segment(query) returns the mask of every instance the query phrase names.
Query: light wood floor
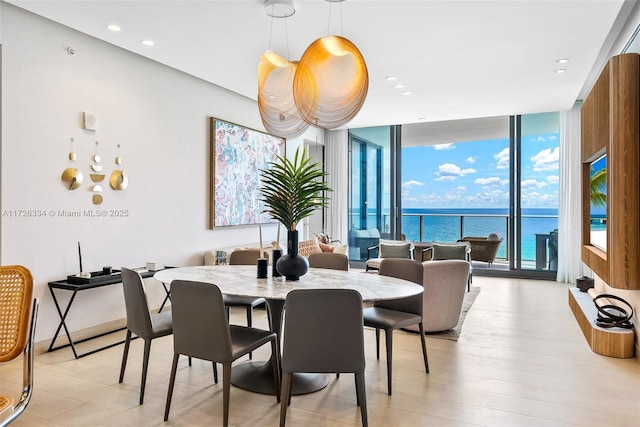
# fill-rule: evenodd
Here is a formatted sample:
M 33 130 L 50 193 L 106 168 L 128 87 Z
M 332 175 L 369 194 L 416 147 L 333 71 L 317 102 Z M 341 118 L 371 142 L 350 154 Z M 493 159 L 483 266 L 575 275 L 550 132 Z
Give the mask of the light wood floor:
M 373 330 L 365 330 L 367 362 L 366 381 L 370 426 L 640 426 L 640 362 L 636 359 L 615 359 L 597 355 L 590 350 L 567 304 L 567 286 L 553 282 L 476 277 L 473 284 L 483 288 L 467 316 L 459 342 L 427 338 L 431 374 L 424 373 L 418 337 L 398 331 L 394 337 L 394 393 L 390 398 L 386 393 L 386 360 L 375 360 L 375 336 Z M 172 337 L 153 341 L 145 403 L 138 406 L 142 340 L 133 341 L 124 384 L 117 384 L 123 345 L 74 361 L 69 349 L 37 355 L 35 393 L 26 413 L 12 425 L 21 426 L 145 426 L 168 425 L 183 426 L 222 425 L 222 387 L 213 384 L 211 364 L 198 361 L 188 368 L 186 358 L 181 359 L 169 423 L 162 422 L 172 355 Z M 320 392 L 293 398 L 287 420 L 289 426 L 360 426 L 360 414 L 355 402 L 355 387 L 352 375 L 343 375 L 337 380 L 332 374 L 328 387 Z M 251 393 L 232 387 L 231 394 L 230 424 L 236 426 L 274 426 L 278 424 L 279 408 L 274 397 Z M 17 395 L 21 378 L 21 363 L 0 366 L 0 391 Z M 267 327 L 263 310 L 255 313 L 256 326 Z M 254 360 L 267 359 L 268 346 L 254 354 Z M 245 315 L 239 311 L 232 318 L 242 324 Z

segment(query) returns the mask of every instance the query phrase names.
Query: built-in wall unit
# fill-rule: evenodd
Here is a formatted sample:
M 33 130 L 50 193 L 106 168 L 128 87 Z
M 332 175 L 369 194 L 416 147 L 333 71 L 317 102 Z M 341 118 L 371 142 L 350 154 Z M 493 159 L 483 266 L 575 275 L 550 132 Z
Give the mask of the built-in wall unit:
M 632 357 L 634 353 L 634 338 L 633 329 L 601 327 L 595 320 L 594 304 L 591 300 L 593 296 L 606 290 L 611 294 L 626 298 L 636 296 L 640 290 L 640 265 L 638 258 L 640 251 L 640 55 L 633 52 L 615 56 L 610 59 L 582 106 L 582 260 L 603 283 L 600 291 L 593 291 L 588 298 L 571 289 L 569 295 L 569 302 L 591 348 L 597 353 L 618 357 Z M 593 216 L 596 198 L 593 193 L 603 194 L 606 203 L 605 218 Z M 604 174 L 606 182 L 601 190 L 597 189 L 596 179 Z M 615 300 L 610 300 L 609 304 L 620 306 L 629 314 L 631 308 Z M 604 229 L 597 226 L 603 222 L 607 225 Z

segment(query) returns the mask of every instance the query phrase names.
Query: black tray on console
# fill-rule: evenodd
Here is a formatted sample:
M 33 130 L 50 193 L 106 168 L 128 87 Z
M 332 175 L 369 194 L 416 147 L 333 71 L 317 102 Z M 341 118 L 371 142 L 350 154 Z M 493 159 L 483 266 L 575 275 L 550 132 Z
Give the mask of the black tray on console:
M 102 271 L 91 272 L 91 277 L 80 277 L 75 275 L 71 275 L 67 276 L 67 282 L 70 284 L 82 285 L 89 284 L 94 284 L 109 281 L 114 281 L 114 279 L 120 279 L 121 275 L 120 270 L 112 270 L 112 273 L 106 274 Z

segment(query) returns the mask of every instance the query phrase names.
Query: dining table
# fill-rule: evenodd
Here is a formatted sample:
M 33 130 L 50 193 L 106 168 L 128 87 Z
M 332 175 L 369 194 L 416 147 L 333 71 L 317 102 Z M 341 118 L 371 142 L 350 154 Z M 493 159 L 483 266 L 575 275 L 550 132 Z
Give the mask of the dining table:
M 167 269 L 156 272 L 153 277 L 166 285 L 175 280 L 184 280 L 216 284 L 223 294 L 230 295 L 265 298 L 270 329 L 278 335 L 278 349 L 280 349 L 281 330 L 286 296 L 291 290 L 306 289 L 350 289 L 359 292 L 364 303 L 413 296 L 423 292 L 423 287 L 413 282 L 369 272 L 360 269 L 340 270 L 312 268 L 297 280 L 286 280 L 283 276 L 262 278 L 257 278 L 257 265 L 217 265 L 215 266 L 191 266 Z M 273 378 L 271 361 L 251 361 L 233 366 L 231 383 L 240 388 L 258 393 L 275 395 L 277 391 Z M 292 394 L 297 395 L 311 393 L 326 387 L 328 380 L 327 375 L 312 373 L 295 373 L 292 382 Z

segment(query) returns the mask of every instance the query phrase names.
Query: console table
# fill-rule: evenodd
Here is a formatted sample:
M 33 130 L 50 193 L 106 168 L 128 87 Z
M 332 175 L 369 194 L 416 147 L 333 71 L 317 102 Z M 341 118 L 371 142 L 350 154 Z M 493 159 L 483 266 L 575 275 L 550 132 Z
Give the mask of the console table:
M 84 353 L 78 353 L 74 345 L 124 330 L 127 328 L 122 327 L 75 341 L 73 340 L 66 324 L 66 320 L 72 305 L 78 292 L 121 283 L 121 274 L 117 270 L 108 277 L 94 283 L 81 283 L 83 284 L 70 283 L 68 279 L 49 282 L 48 287 L 60 318 L 60 322 L 52 339 L 49 347 L 48 352 L 54 351 L 62 348 L 71 347 L 73 354 L 76 359 L 116 346 L 124 342 L 124 340 L 118 341 Z M 71 291 L 72 293 L 69 301 L 63 311 L 58 301 L 55 290 L 62 291 Z M 56 341 L 60 333 L 63 328 L 69 344 L 65 344 L 54 347 Z M 153 277 L 156 271 L 145 271 L 140 273 L 143 278 Z

